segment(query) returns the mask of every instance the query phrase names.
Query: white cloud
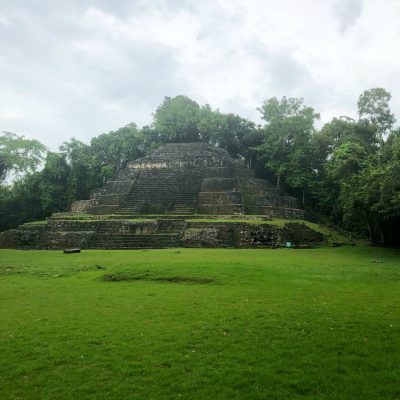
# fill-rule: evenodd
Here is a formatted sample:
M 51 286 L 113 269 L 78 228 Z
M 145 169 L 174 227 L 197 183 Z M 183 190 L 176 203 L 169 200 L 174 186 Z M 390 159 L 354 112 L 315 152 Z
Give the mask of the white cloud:
M 37 138 L 54 148 L 72 136 L 88 141 L 91 137 L 133 121 L 141 125 L 150 123 L 152 113 L 165 96 L 184 94 L 201 103 L 208 103 L 226 112 L 235 112 L 258 122 L 257 107 L 266 99 L 273 96 L 304 96 L 306 102 L 320 112 L 325 123 L 332 117 L 346 114 L 355 117 L 357 97 L 365 89 L 380 86 L 392 91 L 392 109 L 400 119 L 400 89 L 398 81 L 400 42 L 400 3 L 396 0 L 306 0 L 299 2 L 288 0 L 275 1 L 207 0 L 199 2 L 156 0 L 121 1 L 115 4 L 105 0 L 91 0 L 50 2 L 33 2 L 16 0 L 3 5 L 0 17 L 0 85 L 3 89 L 0 101 L 0 129 L 21 132 Z

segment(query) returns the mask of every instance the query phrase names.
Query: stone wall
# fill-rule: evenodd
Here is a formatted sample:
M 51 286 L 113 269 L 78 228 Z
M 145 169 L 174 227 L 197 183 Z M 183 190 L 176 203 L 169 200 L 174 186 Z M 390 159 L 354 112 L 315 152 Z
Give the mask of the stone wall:
M 47 224 L 24 224 L 8 235 L 14 239 L 6 241 L 4 233 L 0 237 L 0 244 L 2 248 L 12 247 L 22 249 L 62 249 L 70 247 L 77 247 L 85 249 L 125 249 L 148 248 L 185 247 L 205 247 L 270 248 L 284 246 L 289 241 L 296 247 L 318 246 L 324 239 L 322 235 L 303 224 L 295 223 L 288 223 L 283 228 L 267 223 L 254 224 L 242 221 L 234 222 L 190 222 L 190 220 L 159 219 L 144 221 L 109 220 L 49 220 Z

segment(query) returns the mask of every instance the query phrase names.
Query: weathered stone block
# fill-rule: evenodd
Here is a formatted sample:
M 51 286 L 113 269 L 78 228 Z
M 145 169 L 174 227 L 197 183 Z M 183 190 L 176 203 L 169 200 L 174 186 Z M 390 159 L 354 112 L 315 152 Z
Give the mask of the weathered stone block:
M 0 232 L 0 248 L 5 249 L 9 249 L 16 248 L 17 244 L 16 235 L 17 235 L 17 231 L 16 229 L 12 229 L 4 232 Z
M 84 212 L 90 210 L 91 206 L 91 204 L 90 200 L 77 200 L 79 201 L 74 201 L 71 205 L 71 212 Z
M 219 243 L 218 238 L 218 230 L 214 228 L 189 228 L 184 231 L 182 242 L 183 247 L 207 247 L 209 248 L 218 247 Z

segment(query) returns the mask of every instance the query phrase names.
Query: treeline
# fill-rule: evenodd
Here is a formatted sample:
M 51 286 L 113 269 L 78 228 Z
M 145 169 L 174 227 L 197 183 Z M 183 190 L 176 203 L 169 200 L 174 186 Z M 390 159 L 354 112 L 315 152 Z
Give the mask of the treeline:
M 0 138 L 0 230 L 11 228 L 23 222 L 45 218 L 54 212 L 67 210 L 72 200 L 88 198 L 90 191 L 112 178 L 118 169 L 163 143 L 204 141 L 226 149 L 232 156 L 243 158 L 261 177 L 265 177 L 290 194 L 297 196 L 301 200 L 309 218 L 338 225 L 354 233 L 365 235 L 378 245 L 400 245 L 400 129 L 393 129 L 395 119 L 388 106 L 392 95 L 383 88 L 373 88 L 362 93 L 358 99 L 358 120 L 342 116 L 334 119 L 318 130 L 315 125 L 320 116 L 313 108 L 306 106 L 301 98 L 269 98 L 258 108 L 264 124 L 258 125 L 237 115 L 222 113 L 206 105 L 202 106 L 185 96 L 167 97 L 154 113 L 152 125 L 140 128 L 132 124 L 94 138 L 87 145 L 74 138 L 61 145 L 58 152 L 48 152 L 41 143 L 10 133 L 3 133 Z M 7 184 L 7 176 L 22 174 L 13 184 Z

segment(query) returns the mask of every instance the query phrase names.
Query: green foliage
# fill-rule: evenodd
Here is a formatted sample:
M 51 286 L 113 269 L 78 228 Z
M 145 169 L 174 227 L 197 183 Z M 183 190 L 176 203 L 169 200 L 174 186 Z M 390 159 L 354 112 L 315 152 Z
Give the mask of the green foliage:
M 173 98 L 166 97 L 163 102 L 157 109 L 154 115 L 154 119 L 153 126 L 158 135 L 158 139 L 161 143 L 178 142 L 197 142 L 199 141 L 211 143 L 225 149 L 234 157 L 242 156 L 247 158 L 250 154 L 244 143 L 247 137 L 253 133 L 255 129 L 255 124 L 234 114 L 226 114 L 222 113 L 218 110 L 212 110 L 209 105 L 199 106 L 197 103 L 185 96 L 177 96 Z
M 13 228 L 24 222 L 39 220 L 49 216 L 54 212 L 64 211 L 68 208 L 75 197 L 74 191 L 74 180 L 71 167 L 67 163 L 65 155 L 57 153 L 48 152 L 45 162 L 45 165 L 42 171 L 27 175 L 21 179 L 16 181 L 11 187 L 0 186 L 0 230 L 4 230 L 9 228 Z
M 318 149 L 322 160 L 324 160 L 331 155 L 336 148 L 345 143 L 350 142 L 356 143 L 363 147 L 368 152 L 374 152 L 377 143 L 375 135 L 376 133 L 372 126 L 364 123 L 357 122 L 350 118 L 346 117 L 341 117 L 339 118 L 335 118 L 330 122 L 325 124 L 320 131 L 316 132 L 312 139 L 313 143 Z
M 16 226 L 22 222 L 35 220 L 49 216 L 51 212 L 67 210 L 72 200 L 89 198 L 90 191 L 113 179 L 118 170 L 125 167 L 129 161 L 139 158 L 163 143 L 203 141 L 226 149 L 232 156 L 246 160 L 248 166 L 255 169 L 257 176 L 276 182 L 278 188 L 301 199 L 309 217 L 337 224 L 357 233 L 365 234 L 377 244 L 400 244 L 397 232 L 400 222 L 399 130 L 391 130 L 395 121 L 389 107 L 390 93 L 379 87 L 362 92 L 358 102 L 359 121 L 346 117 L 334 118 L 317 131 L 314 126 L 320 116 L 300 98 L 271 98 L 264 101 L 259 110 L 264 123 L 261 127 L 237 115 L 223 113 L 207 105 L 200 105 L 186 96 L 166 97 L 154 113 L 153 123 L 140 129 L 133 122 L 115 131 L 101 134 L 85 144 L 73 138 L 60 146 L 60 153 L 49 153 L 43 171 L 35 172 L 42 161 L 45 148 L 39 142 L 9 133 L 0 136 L 0 182 L 9 174 L 23 172 L 24 176 L 10 187 L 0 186 L 0 230 Z
M 106 173 L 108 175 L 103 175 L 104 180 L 111 178 L 109 170 L 112 169 L 114 175 L 117 170 L 125 167 L 128 162 L 144 155 L 145 147 L 145 142 L 142 134 L 135 124 L 132 123 L 113 132 L 106 133 L 92 139 L 90 146 L 90 152 L 94 158 L 94 162 L 99 166 L 101 171 Z
M 398 231 L 400 224 L 400 136 L 397 132 L 393 132 L 380 152 L 370 157 L 366 166 L 357 174 L 353 175 L 350 181 L 344 188 L 340 199 L 343 206 L 343 216 L 344 222 L 350 229 L 364 231 L 375 242 L 381 244 L 398 243 Z
M 41 174 L 41 180 L 39 185 L 41 197 L 41 206 L 44 214 L 48 215 L 54 212 L 62 211 L 67 209 L 74 198 L 74 194 L 72 190 L 73 186 L 73 175 L 71 166 L 67 164 L 66 156 L 63 154 L 48 152 L 44 168 Z
M 262 107 L 259 110 L 263 119 L 266 123 L 263 129 L 264 133 L 263 143 L 258 148 L 262 156 L 265 160 L 265 166 L 268 172 L 276 178 L 277 187 L 282 189 L 286 185 L 292 189 L 299 190 L 302 194 L 304 204 L 305 202 L 305 193 L 308 186 L 308 182 L 312 179 L 313 171 L 310 161 L 312 149 L 310 143 L 311 137 L 314 131 L 314 123 L 320 116 L 310 107 L 304 106 L 302 97 L 300 99 L 283 97 L 280 101 L 275 97 L 273 97 L 263 103 Z
M 43 219 L 46 215 L 43 212 L 41 201 L 40 183 L 41 179 L 41 172 L 37 172 L 26 176 L 18 180 L 11 186 L 0 186 L 0 231 L 16 227 L 22 223 L 28 221 Z
M 154 127 L 159 135 L 160 141 L 165 143 L 172 142 L 196 142 L 202 139 L 199 132 L 198 125 L 200 118 L 200 106 L 194 101 L 185 96 L 176 96 L 175 98 L 165 97 L 164 101 L 157 109 L 154 115 Z
M 362 168 L 366 158 L 367 154 L 364 148 L 360 144 L 352 142 L 344 142 L 333 151 L 332 156 L 326 163 L 327 176 L 338 182 L 346 181 L 352 178 L 354 174 L 358 173 Z
M 46 147 L 37 140 L 27 139 L 23 136 L 19 136 L 13 133 L 7 132 L 3 132 L 0 136 L 0 184 L 6 178 L 9 173 L 15 173 L 17 174 L 21 172 L 26 173 L 35 171 L 43 159 L 43 154 L 46 150 Z
M 394 115 L 391 113 L 389 103 L 391 96 L 389 92 L 382 88 L 375 88 L 364 91 L 360 96 L 358 102 L 358 112 L 360 120 L 361 121 L 372 126 L 376 131 L 380 139 L 382 140 L 382 136 L 389 130 L 391 129 L 395 121 Z
M 74 197 L 80 199 L 84 199 L 88 198 L 91 190 L 96 187 L 100 186 L 102 183 L 102 177 L 103 171 L 100 167 L 99 163 L 90 146 L 85 144 L 73 138 L 68 142 L 64 142 L 60 148 L 61 152 L 65 155 L 67 162 L 71 169 L 72 177 L 72 186 L 71 190 L 74 192 Z

